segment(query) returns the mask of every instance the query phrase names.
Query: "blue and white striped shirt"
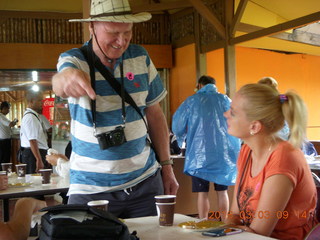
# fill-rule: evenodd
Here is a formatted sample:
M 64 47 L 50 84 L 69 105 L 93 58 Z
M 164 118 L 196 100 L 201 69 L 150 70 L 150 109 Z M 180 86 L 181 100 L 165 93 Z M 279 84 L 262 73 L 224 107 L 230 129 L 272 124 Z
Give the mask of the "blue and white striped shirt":
M 90 100 L 88 96 L 84 96 L 79 98 L 68 98 L 71 117 L 72 153 L 71 157 L 70 184 L 69 194 L 90 194 L 102 192 L 110 192 L 124 189 L 133 186 L 147 178 L 156 172 L 159 167 L 154 154 L 146 140 L 147 136 L 146 126 L 138 113 L 130 105 L 126 104 L 126 115 L 125 134 L 127 142 L 122 145 L 109 148 L 105 150 L 100 150 L 98 142 L 96 138 L 93 134 L 92 119 Z M 146 119 L 144 111 L 145 108 L 159 102 L 165 97 L 166 93 L 159 75 L 146 50 L 142 46 L 131 44 L 120 59 L 117 60 L 114 70 L 108 69 L 120 83 L 120 60 L 123 64 L 124 82 L 124 87 L 134 100 Z M 97 133 L 107 132 L 113 130 L 118 126 L 123 124 L 122 117 L 121 102 L 121 98 L 96 69 L 96 119 Z M 89 73 L 89 69 L 88 65 L 79 49 L 72 49 L 60 55 L 57 69 L 60 71 L 67 67 L 77 68 Z

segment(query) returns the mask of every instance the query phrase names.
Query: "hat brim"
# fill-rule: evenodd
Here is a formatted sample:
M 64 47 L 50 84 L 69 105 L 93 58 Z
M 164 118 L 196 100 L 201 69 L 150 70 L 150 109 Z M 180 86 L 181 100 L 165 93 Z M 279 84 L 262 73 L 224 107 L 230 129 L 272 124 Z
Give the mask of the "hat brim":
M 96 21 L 107 22 L 126 23 L 135 23 L 144 22 L 150 20 L 152 16 L 151 14 L 146 12 L 141 12 L 143 13 L 133 14 L 122 15 L 116 16 L 98 17 L 94 18 L 96 17 L 85 19 L 70 19 L 69 22 L 91 22 Z

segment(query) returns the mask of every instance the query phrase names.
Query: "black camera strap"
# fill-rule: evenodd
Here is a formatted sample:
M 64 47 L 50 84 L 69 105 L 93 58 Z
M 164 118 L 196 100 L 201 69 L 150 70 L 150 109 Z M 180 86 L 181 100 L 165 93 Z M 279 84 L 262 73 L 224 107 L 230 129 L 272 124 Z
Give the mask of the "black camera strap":
M 80 49 L 82 52 L 89 66 L 90 72 L 91 86 L 95 92 L 95 66 L 102 75 L 109 83 L 120 96 L 122 100 L 122 116 L 123 122 L 125 125 L 126 113 L 125 108 L 124 97 L 126 92 L 124 88 L 123 67 L 122 63 L 120 63 L 121 84 L 116 80 L 108 70 L 102 63 L 99 58 L 95 55 L 92 49 L 92 40 L 91 38 L 87 46 L 82 46 Z M 96 100 L 91 100 L 91 107 L 93 123 L 94 129 L 96 129 Z
M 137 112 L 140 116 L 144 122 L 148 133 L 148 126 L 142 114 L 140 109 L 130 95 L 125 89 L 124 86 L 123 69 L 123 65 L 121 62 L 120 65 L 121 85 L 114 77 L 102 63 L 99 58 L 95 55 L 92 49 L 92 39 L 88 42 L 88 46 L 82 46 L 80 49 L 84 55 L 87 61 L 90 68 L 91 85 L 94 91 L 95 89 L 94 85 L 95 79 L 95 75 L 94 68 L 95 66 L 105 79 L 110 85 L 117 93 L 122 99 L 122 109 L 126 109 L 124 107 L 124 101 L 131 105 Z M 94 102 L 94 106 L 92 102 L 91 106 L 95 111 L 95 100 Z M 87 56 L 91 55 L 91 59 Z

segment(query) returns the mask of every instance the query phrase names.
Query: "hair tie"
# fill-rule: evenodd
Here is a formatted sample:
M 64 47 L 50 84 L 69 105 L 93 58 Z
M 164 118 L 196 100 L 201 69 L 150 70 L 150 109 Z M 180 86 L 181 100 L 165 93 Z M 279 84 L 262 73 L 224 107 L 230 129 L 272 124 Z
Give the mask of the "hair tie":
M 279 97 L 281 103 L 283 103 L 287 101 L 288 101 L 288 97 L 284 94 L 280 94 Z

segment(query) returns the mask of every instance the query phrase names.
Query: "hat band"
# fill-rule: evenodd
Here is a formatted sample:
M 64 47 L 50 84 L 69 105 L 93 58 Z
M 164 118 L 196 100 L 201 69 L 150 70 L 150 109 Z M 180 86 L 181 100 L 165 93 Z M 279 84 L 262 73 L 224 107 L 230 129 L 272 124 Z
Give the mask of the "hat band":
M 90 15 L 90 17 L 94 18 L 98 17 L 102 17 L 115 16 L 123 15 L 132 14 L 132 12 L 130 11 L 122 11 L 124 12 L 109 13 L 104 13 L 96 15 Z

